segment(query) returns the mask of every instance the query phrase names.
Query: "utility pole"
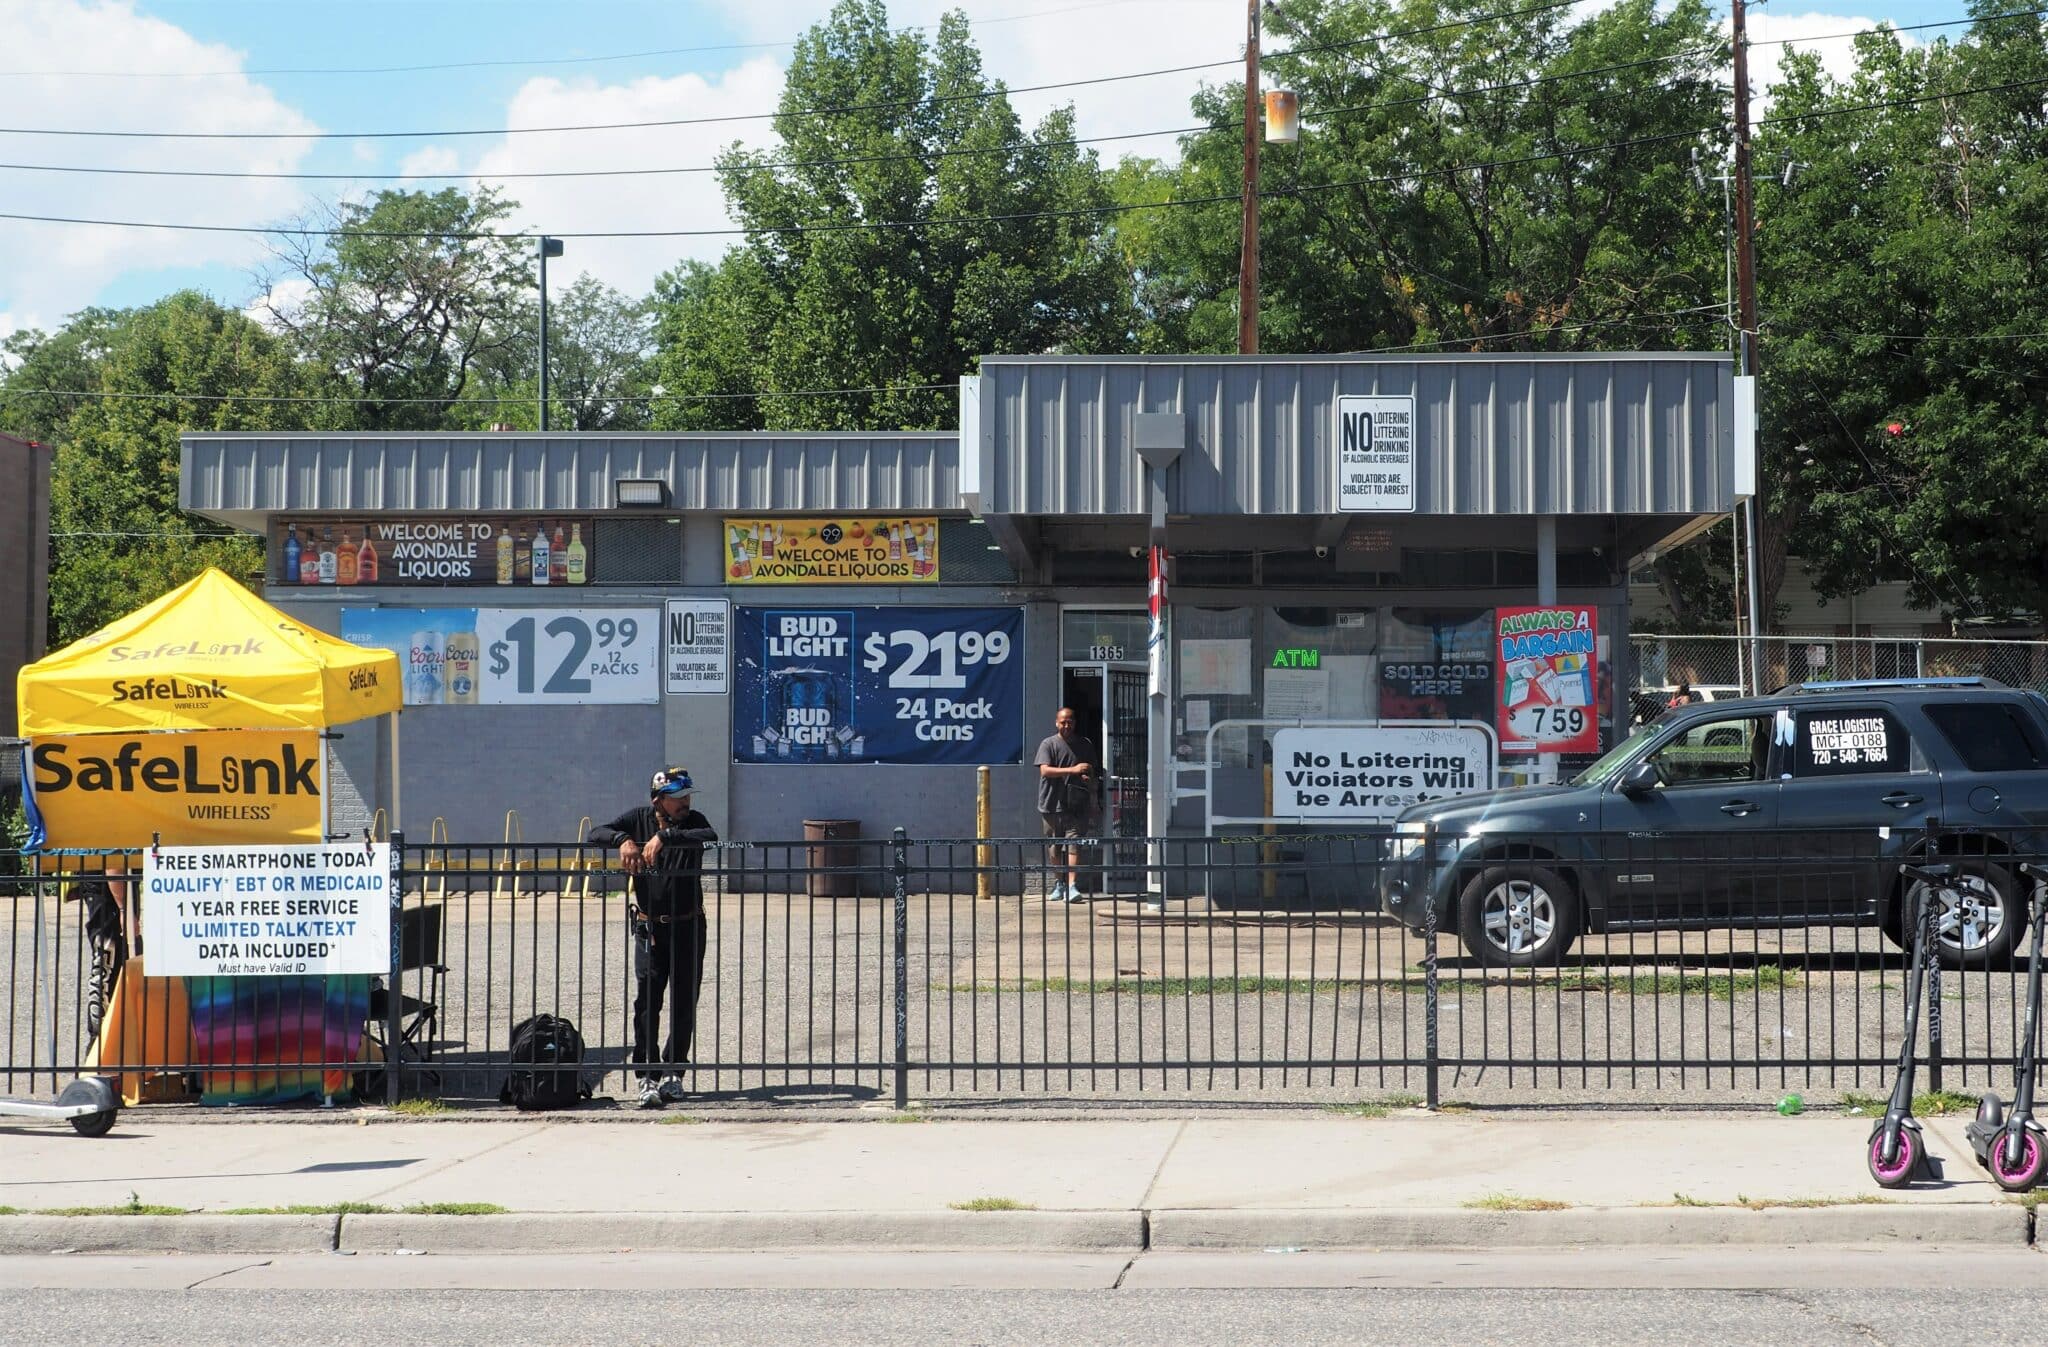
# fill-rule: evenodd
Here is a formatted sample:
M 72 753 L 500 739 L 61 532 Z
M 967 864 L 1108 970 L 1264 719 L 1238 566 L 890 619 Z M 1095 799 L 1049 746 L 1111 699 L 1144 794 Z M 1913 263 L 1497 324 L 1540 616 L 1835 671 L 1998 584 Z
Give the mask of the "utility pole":
M 1758 330 L 1754 233 L 1754 197 L 1751 164 L 1748 69 L 1745 0 L 1731 0 L 1733 85 L 1737 324 L 1737 375 L 1756 376 Z M 1748 596 L 1752 675 L 1762 687 L 1761 637 L 1767 624 L 1761 605 L 1760 571 L 1763 552 L 1763 495 L 1767 476 L 1759 467 L 1755 489 L 1747 505 L 1749 555 Z
M 538 371 L 538 429 L 546 432 L 549 428 L 548 349 L 548 303 L 547 264 L 550 257 L 559 257 L 564 253 L 562 240 L 542 236 L 537 241 L 539 304 Z
M 1259 242 L 1260 220 L 1259 200 L 1260 148 L 1260 0 L 1247 0 L 1243 130 L 1242 242 L 1239 288 L 1239 353 L 1256 354 L 1259 350 Z

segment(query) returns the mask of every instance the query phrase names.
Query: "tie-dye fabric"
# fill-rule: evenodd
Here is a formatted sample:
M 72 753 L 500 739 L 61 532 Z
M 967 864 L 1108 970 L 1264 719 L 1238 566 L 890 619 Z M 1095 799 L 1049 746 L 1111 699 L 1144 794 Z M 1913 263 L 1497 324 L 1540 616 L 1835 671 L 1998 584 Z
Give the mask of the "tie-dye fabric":
M 350 1064 L 360 1060 L 364 1027 L 368 1014 L 371 979 L 367 976 L 306 976 L 302 977 L 194 977 L 186 979 L 194 1050 L 191 1063 L 204 1073 L 203 1103 L 211 1105 L 271 1104 L 347 1093 L 350 1086 Z

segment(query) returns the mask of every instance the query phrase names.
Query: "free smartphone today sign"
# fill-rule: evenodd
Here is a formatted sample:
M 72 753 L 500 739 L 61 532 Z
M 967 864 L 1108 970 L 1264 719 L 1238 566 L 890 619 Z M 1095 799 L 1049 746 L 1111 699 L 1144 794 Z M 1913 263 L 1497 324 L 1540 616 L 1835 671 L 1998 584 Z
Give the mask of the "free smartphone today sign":
M 1495 774 L 1496 746 L 1491 728 L 1479 722 L 1441 722 L 1424 724 L 1364 726 L 1318 726 L 1278 730 L 1273 736 L 1273 818 L 1388 823 L 1410 805 L 1491 789 Z
M 152 976 L 263 976 L 385 973 L 390 968 L 390 845 L 341 845 L 198 847 L 159 847 L 144 853 L 142 928 Z

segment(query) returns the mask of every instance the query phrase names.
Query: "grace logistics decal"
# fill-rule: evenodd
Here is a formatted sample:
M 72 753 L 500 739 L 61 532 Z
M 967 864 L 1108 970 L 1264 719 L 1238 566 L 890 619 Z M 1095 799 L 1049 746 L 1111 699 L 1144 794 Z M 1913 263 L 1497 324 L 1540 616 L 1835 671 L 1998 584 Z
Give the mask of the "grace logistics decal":
M 1502 750 L 1567 754 L 1598 752 L 1599 736 L 1596 690 L 1598 647 L 1594 608 L 1579 605 L 1496 609 L 1496 645 L 1501 693 L 1498 727 Z
M 1022 760 L 1022 610 L 1017 608 L 741 608 L 734 610 L 733 760 L 742 763 L 1014 763 Z

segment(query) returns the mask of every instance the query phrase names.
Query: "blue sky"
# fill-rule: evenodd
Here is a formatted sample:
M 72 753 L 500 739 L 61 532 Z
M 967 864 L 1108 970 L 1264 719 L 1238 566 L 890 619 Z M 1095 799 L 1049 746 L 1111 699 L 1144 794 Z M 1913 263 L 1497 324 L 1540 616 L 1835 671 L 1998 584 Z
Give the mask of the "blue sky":
M 763 122 L 600 133 L 502 135 L 508 128 L 769 112 L 777 99 L 790 39 L 829 10 L 829 0 L 754 0 L 747 4 L 643 0 L 0 0 L 0 127 L 0 163 L 323 173 L 543 171 L 576 168 L 706 164 L 735 137 L 766 145 Z M 253 235 L 174 233 L 0 221 L 0 334 L 24 326 L 54 327 L 84 305 L 134 305 L 191 285 L 241 305 L 259 293 L 264 247 Z M 1241 49 L 1244 6 L 1237 0 L 964 0 L 991 73 L 1019 86 L 1233 58 Z M 0 169 L 0 211 L 92 218 L 238 224 L 275 223 L 304 212 L 319 198 L 364 190 L 363 178 L 315 183 L 107 176 Z M 698 176 L 505 182 L 522 207 L 513 225 L 534 230 L 718 228 L 728 223 L 713 179 Z M 1026 118 L 1072 100 L 1085 137 L 1186 126 L 1188 97 L 1202 81 L 1230 79 L 1228 64 L 1209 71 L 1018 97 Z M 1752 8 L 1756 39 L 1838 32 L 1885 19 L 1901 25 L 1963 17 L 1962 3 L 1903 0 L 1876 6 L 1808 1 Z M 587 271 L 633 294 L 682 256 L 716 257 L 728 240 L 572 241 L 560 277 Z M 27 128 L 87 128 L 283 134 L 272 140 L 127 140 L 20 134 Z M 309 139 L 306 134 L 473 128 L 494 135 L 405 139 Z M 890 13 L 899 24 L 930 24 L 946 6 L 938 0 L 893 0 Z M 1171 153 L 1171 138 L 1106 144 L 1105 160 L 1126 152 Z M 1833 41 L 1821 51 L 1845 59 L 1848 44 Z M 1758 50 L 1766 76 L 1779 47 Z

